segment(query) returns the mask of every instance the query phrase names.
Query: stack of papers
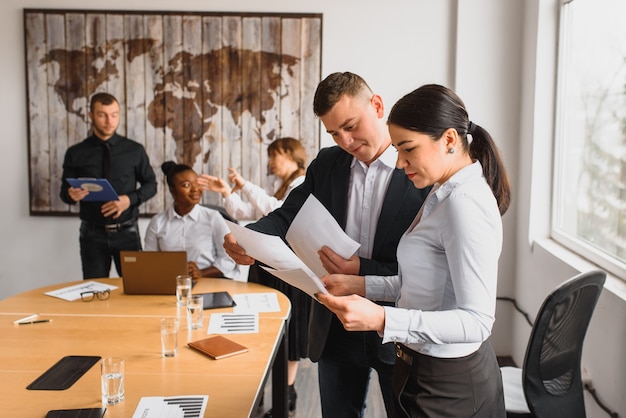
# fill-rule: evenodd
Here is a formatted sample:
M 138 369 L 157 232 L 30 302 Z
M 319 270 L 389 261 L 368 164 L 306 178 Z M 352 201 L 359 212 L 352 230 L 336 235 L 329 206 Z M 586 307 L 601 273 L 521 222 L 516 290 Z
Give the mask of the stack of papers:
M 328 293 L 320 279 L 328 273 L 324 268 L 317 252 L 325 245 L 345 259 L 350 258 L 361 245 L 346 234 L 328 211 L 314 196 L 310 195 L 294 219 L 286 235 L 286 239 L 292 250 L 278 237 L 257 232 L 227 221 L 228 226 L 240 245 L 246 252 L 250 256 L 270 267 L 262 267 L 280 279 L 312 296 L 316 293 Z

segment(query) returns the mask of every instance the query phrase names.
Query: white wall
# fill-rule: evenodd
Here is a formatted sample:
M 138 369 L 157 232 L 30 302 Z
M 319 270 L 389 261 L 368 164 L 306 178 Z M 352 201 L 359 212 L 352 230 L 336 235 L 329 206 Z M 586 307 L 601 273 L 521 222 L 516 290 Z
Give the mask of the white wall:
M 361 74 L 385 100 L 387 109 L 403 94 L 424 83 L 435 82 L 455 88 L 467 105 L 471 118 L 491 132 L 502 152 L 514 187 L 513 205 L 504 218 L 505 242 L 500 264 L 499 294 L 518 298 L 523 307 L 533 316 L 547 292 L 559 282 L 588 266 L 579 262 L 574 265 L 564 262 L 556 247 L 546 240 L 549 205 L 550 156 L 555 26 L 554 13 L 556 0 L 413 0 L 409 2 L 402 0 L 319 0 L 315 2 L 300 0 L 189 0 L 173 5 L 170 1 L 112 0 L 92 7 L 114 10 L 158 10 L 284 12 L 307 12 L 324 13 L 322 75 L 335 71 L 349 70 Z M 0 168 L 0 194 L 3 198 L 0 220 L 0 232 L 3 238 L 0 254 L 0 298 L 43 285 L 81 279 L 78 250 L 78 219 L 72 218 L 29 216 L 28 191 L 28 144 L 26 120 L 22 8 L 61 8 L 84 9 L 91 5 L 83 0 L 4 0 L 0 6 L 0 49 L 3 53 L 0 86 L 4 99 L 0 104 L 0 117 L 5 133 L 0 146 L 4 158 Z M 601 396 L 613 410 L 626 414 L 626 368 L 622 353 L 626 342 L 626 302 L 618 282 L 612 281 L 602 297 L 587 337 L 584 361 Z M 518 364 L 522 362 L 529 326 L 505 304 L 499 304 L 493 338 L 499 354 L 513 354 Z M 603 413 L 588 396 L 586 402 L 589 417 L 604 417 Z M 331 138 L 323 134 L 322 147 L 332 143 Z M 141 220 L 141 228 L 145 228 L 147 220 Z

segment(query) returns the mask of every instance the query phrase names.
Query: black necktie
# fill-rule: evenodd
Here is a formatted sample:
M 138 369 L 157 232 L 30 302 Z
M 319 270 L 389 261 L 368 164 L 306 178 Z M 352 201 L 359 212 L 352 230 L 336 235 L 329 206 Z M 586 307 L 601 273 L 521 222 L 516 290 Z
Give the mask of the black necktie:
M 111 147 L 107 140 L 103 145 L 104 149 L 103 154 L 103 170 L 104 176 L 107 180 L 111 178 Z

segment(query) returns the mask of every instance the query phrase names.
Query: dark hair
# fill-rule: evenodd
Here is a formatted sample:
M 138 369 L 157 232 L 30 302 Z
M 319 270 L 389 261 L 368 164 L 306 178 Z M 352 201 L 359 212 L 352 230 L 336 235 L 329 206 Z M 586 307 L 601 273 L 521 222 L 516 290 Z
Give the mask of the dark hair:
M 306 161 L 306 153 L 305 149 L 300 141 L 291 137 L 285 137 L 274 140 L 267 148 L 268 156 L 278 153 L 286 155 L 296 163 L 298 168 L 283 182 L 273 196 L 282 201 L 291 182 L 296 178 L 303 175 L 305 173 Z
M 392 108 L 387 123 L 428 135 L 434 140 L 439 140 L 447 129 L 452 128 L 456 130 L 460 137 L 463 150 L 469 153 L 471 159 L 480 161 L 483 168 L 483 173 L 496 198 L 501 215 L 505 213 L 510 204 L 511 194 L 511 186 L 499 152 L 489 133 L 484 129 L 470 121 L 464 103 L 451 89 L 438 85 L 431 84 L 422 86 L 401 98 Z M 466 136 L 470 133 L 473 139 L 470 145 Z
M 165 161 L 161 166 L 161 171 L 165 174 L 167 183 L 169 187 L 174 187 L 174 177 L 178 174 L 182 172 L 189 171 L 194 171 L 190 166 L 183 164 L 178 164 L 172 161 Z
M 357 97 L 362 94 L 367 93 L 369 99 L 373 93 L 363 78 L 353 73 L 347 72 L 335 72 L 328 76 L 318 84 L 314 97 L 313 104 L 313 108 L 315 115 L 319 117 L 326 115 L 339 100 L 345 95 L 352 97 Z
M 93 111 L 96 103 L 99 103 L 103 105 L 109 105 L 113 103 L 119 103 L 116 98 L 112 95 L 108 93 L 102 92 L 93 95 L 92 96 L 90 100 L 90 111 L 94 112 Z

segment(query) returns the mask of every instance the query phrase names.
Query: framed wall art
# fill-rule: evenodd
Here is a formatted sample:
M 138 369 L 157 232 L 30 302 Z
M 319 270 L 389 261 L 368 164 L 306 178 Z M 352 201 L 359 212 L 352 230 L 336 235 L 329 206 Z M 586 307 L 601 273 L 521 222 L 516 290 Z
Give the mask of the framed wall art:
M 160 212 L 172 203 L 159 166 L 169 159 L 190 165 L 198 172 L 226 177 L 228 167 L 234 167 L 247 179 L 259 185 L 267 185 L 267 145 L 279 137 L 290 136 L 302 140 L 310 160 L 319 150 L 320 123 L 312 112 L 313 95 L 321 76 L 321 48 L 322 14 L 178 12 L 24 9 L 25 51 L 27 86 L 30 211 L 32 215 L 74 215 L 78 209 L 61 201 L 59 195 L 65 149 L 89 136 L 88 104 L 92 93 L 103 91 L 113 94 L 120 101 L 121 121 L 117 132 L 144 145 L 159 182 L 158 194 L 142 206 L 141 213 L 146 216 Z M 219 195 L 208 192 L 204 196 L 205 203 L 219 204 Z

